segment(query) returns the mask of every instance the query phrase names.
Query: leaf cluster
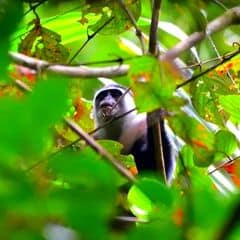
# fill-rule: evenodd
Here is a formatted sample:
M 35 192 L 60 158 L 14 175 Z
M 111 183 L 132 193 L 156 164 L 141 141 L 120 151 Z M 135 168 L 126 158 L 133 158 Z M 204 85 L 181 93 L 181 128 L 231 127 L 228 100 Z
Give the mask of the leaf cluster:
M 225 12 L 224 6 L 231 7 L 237 6 L 236 1 L 207 1 L 199 0 L 194 3 L 187 1 L 162 1 L 160 18 L 157 34 L 159 56 L 152 56 L 147 53 L 153 8 L 149 0 L 133 0 L 115 1 L 111 0 L 61 1 L 52 0 L 40 1 L 0 0 L 1 15 L 0 20 L 1 33 L 0 64 L 0 208 L 0 239 L 56 239 L 60 234 L 63 239 L 192 239 L 192 235 L 197 239 L 238 239 L 238 231 L 239 195 L 237 190 L 240 185 L 239 144 L 239 133 L 238 126 L 240 119 L 239 108 L 240 104 L 239 93 L 240 60 L 238 55 L 225 63 L 226 52 L 233 53 L 232 39 L 239 39 L 239 26 L 230 26 L 203 41 L 184 53 L 176 62 L 160 60 L 168 48 L 173 48 L 178 41 L 188 41 L 188 34 L 203 31 L 210 21 Z M 116 76 L 113 81 L 131 87 L 139 112 L 149 112 L 162 107 L 167 112 L 166 119 L 172 130 L 177 151 L 177 163 L 175 177 L 170 187 L 164 184 L 158 174 L 144 173 L 137 176 L 137 180 L 130 183 L 109 164 L 93 146 L 89 146 L 62 120 L 66 117 L 74 121 L 91 135 L 93 131 L 93 120 L 89 117 L 91 110 L 91 100 L 96 89 L 101 86 L 99 79 L 88 76 L 71 79 L 67 76 L 49 73 L 48 69 L 52 66 L 68 66 L 72 68 L 77 66 L 100 67 L 111 66 L 115 63 L 120 69 L 124 63 L 130 67 L 125 76 Z M 99 142 L 104 149 L 117 159 L 133 174 L 137 173 L 133 157 L 121 155 L 121 144 L 108 140 Z M 9 51 L 15 51 L 34 58 L 37 63 L 42 60 L 46 61 L 44 67 L 31 68 L 27 62 L 18 63 L 10 62 Z M 184 87 L 184 93 L 175 89 L 185 80 L 184 72 L 194 76 L 199 76 Z M 211 67 L 213 70 L 206 74 L 201 74 Z M 214 68 L 216 62 L 221 65 Z

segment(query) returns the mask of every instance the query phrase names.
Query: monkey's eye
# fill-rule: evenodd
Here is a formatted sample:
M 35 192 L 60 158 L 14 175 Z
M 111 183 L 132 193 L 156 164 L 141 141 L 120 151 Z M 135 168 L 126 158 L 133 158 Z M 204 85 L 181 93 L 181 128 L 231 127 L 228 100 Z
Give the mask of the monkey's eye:
M 112 98 L 117 99 L 122 95 L 122 92 L 120 90 L 116 89 L 112 89 L 110 90 L 106 90 L 99 93 L 96 97 L 96 101 L 99 102 L 101 101 L 108 96 L 112 96 Z
M 121 95 L 122 97 L 122 92 L 121 91 L 116 89 L 112 89 L 111 91 L 110 89 L 110 93 L 113 98 L 118 99 Z
M 108 91 L 103 91 L 96 96 L 96 101 L 98 102 L 102 100 L 108 95 Z

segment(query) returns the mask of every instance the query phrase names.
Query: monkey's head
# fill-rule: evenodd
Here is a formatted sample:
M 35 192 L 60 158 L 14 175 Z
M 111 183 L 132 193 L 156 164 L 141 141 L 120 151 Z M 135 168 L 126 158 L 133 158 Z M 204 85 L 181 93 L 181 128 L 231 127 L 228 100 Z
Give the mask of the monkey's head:
M 117 85 L 112 84 L 104 87 L 97 91 L 94 97 L 93 102 L 93 117 L 95 121 L 95 125 L 98 126 L 103 124 L 119 116 L 120 116 L 130 110 L 135 108 L 135 104 L 131 93 L 124 87 Z

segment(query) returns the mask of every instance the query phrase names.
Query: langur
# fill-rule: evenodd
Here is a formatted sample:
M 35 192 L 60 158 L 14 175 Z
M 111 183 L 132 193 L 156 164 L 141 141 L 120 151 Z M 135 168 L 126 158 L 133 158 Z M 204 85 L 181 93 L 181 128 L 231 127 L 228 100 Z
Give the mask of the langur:
M 157 171 L 157 164 L 154 158 L 154 148 L 153 135 L 151 130 L 152 124 L 149 124 L 148 117 L 149 115 L 145 113 L 137 113 L 133 97 L 131 91 L 122 86 L 114 84 L 110 84 L 102 88 L 96 92 L 93 101 L 93 116 L 96 128 L 101 128 L 94 134 L 95 139 L 108 139 L 118 141 L 123 145 L 123 154 L 133 154 L 137 168 L 140 173 L 143 171 Z M 159 119 L 161 122 L 161 131 L 162 141 L 163 157 L 165 168 L 165 172 L 168 182 L 172 179 L 175 163 L 174 156 L 170 140 L 165 127 L 165 121 L 159 115 Z

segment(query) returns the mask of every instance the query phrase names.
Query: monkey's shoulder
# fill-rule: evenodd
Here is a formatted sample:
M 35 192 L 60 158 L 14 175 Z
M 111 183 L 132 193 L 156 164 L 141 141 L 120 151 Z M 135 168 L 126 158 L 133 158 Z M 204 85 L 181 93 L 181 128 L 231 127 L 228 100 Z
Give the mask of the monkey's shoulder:
M 139 140 L 144 139 L 147 133 L 147 127 L 146 114 L 137 114 L 136 116 L 131 118 L 131 121 L 125 121 L 125 123 L 123 127 L 121 137 L 120 135 L 119 142 L 121 142 L 123 144 L 125 153 L 130 153 L 130 151 L 135 143 Z

